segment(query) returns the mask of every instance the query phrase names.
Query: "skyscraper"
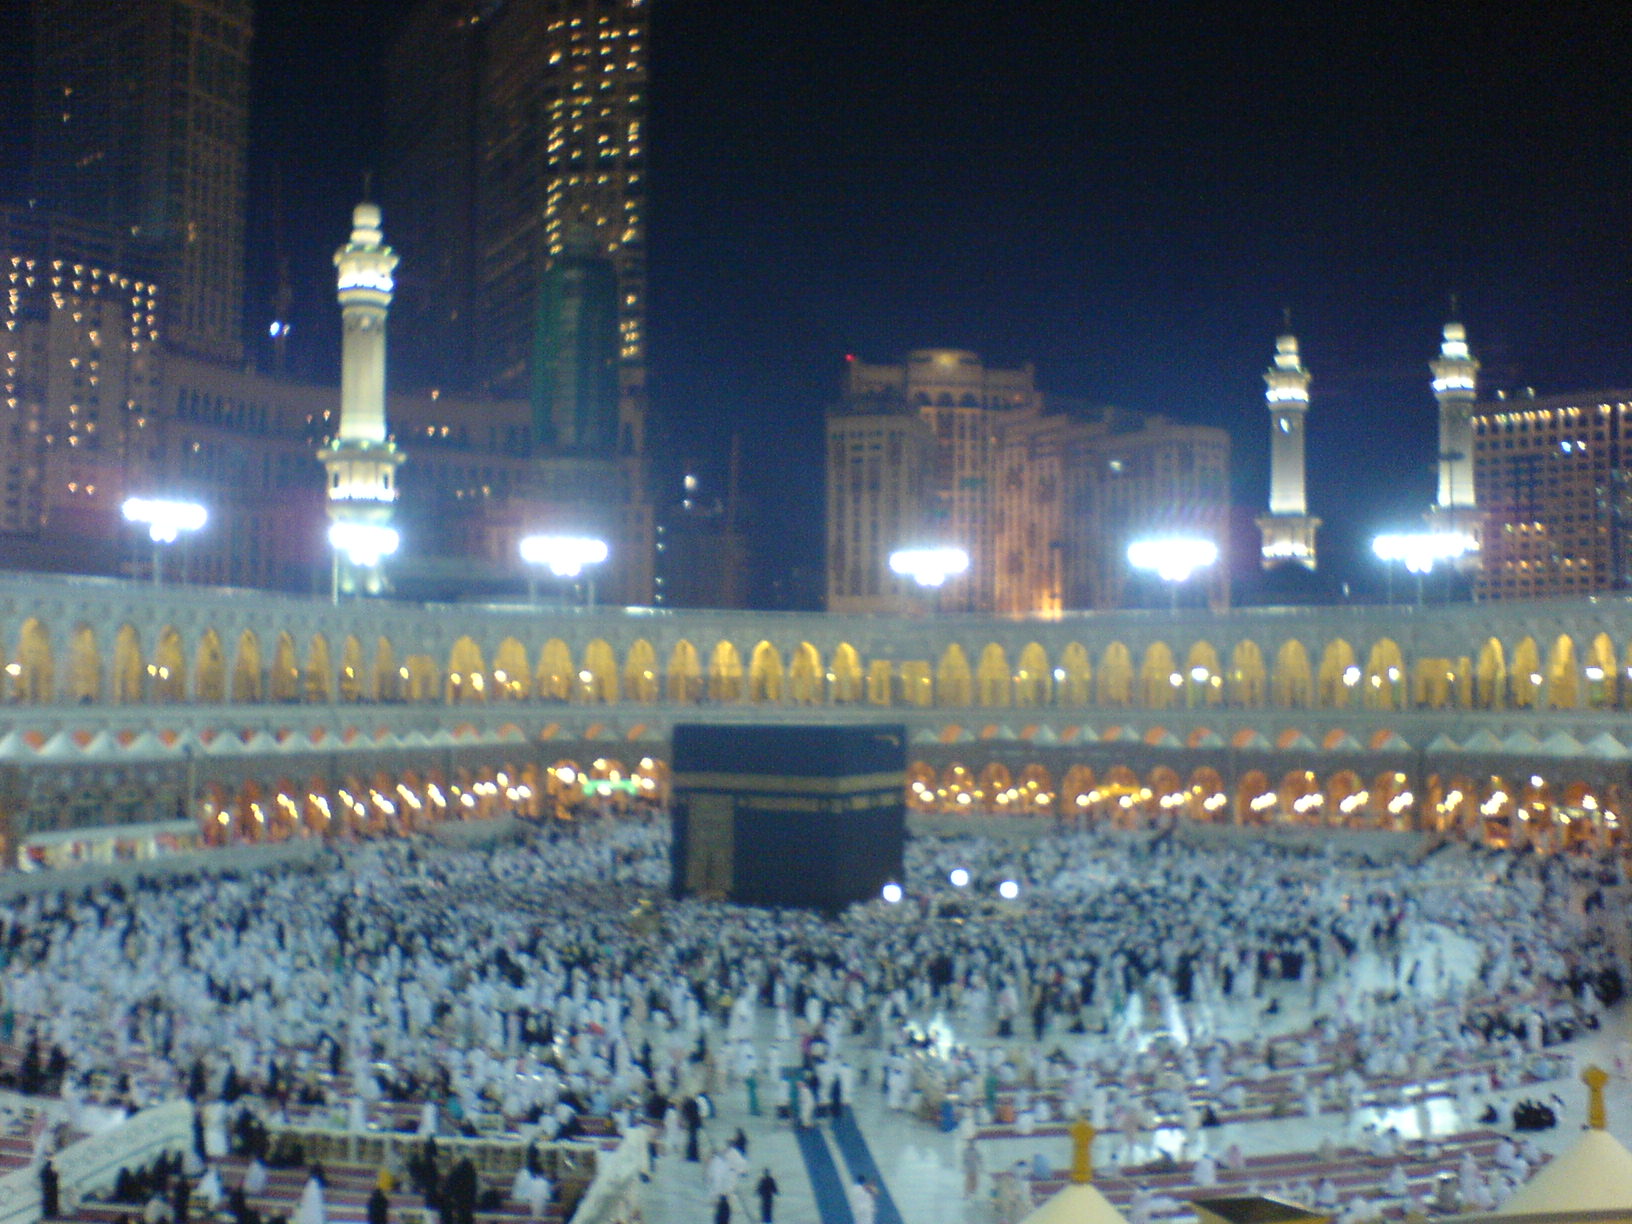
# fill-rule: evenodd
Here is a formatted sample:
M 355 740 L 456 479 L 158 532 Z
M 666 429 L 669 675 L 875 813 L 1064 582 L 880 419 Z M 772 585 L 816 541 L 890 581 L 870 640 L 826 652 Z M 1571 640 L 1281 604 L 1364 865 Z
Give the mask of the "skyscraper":
M 568 254 L 568 234 L 579 235 L 616 273 L 617 451 L 637 454 L 643 445 L 645 376 L 645 128 L 648 22 L 644 0 L 423 0 L 407 17 L 387 57 L 387 119 L 382 162 L 384 204 L 393 218 L 400 218 L 404 260 L 426 270 L 404 278 L 401 348 L 407 366 L 445 372 L 449 381 L 502 394 L 525 394 L 536 385 L 535 353 L 540 293 L 552 268 Z M 452 310 L 463 311 L 463 326 L 447 328 Z
M 251 0 L 34 0 L 35 73 L 32 124 L 32 198 L 78 221 L 114 227 L 153 252 L 162 294 L 163 331 L 168 346 L 210 358 L 234 362 L 241 358 L 249 50 L 252 36 Z

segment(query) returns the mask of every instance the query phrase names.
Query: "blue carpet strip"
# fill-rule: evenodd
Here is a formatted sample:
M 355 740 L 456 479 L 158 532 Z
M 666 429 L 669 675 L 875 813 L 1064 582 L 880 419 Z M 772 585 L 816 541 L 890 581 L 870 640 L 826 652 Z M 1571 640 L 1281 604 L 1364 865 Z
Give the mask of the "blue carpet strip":
M 901 1215 L 884 1181 L 850 1107 L 845 1105 L 833 1123 L 833 1135 L 852 1177 L 866 1177 L 877 1192 L 876 1224 L 903 1224 Z
M 794 1132 L 811 1184 L 822 1224 L 854 1224 L 844 1185 L 830 1151 L 819 1127 L 806 1129 L 796 1127 Z

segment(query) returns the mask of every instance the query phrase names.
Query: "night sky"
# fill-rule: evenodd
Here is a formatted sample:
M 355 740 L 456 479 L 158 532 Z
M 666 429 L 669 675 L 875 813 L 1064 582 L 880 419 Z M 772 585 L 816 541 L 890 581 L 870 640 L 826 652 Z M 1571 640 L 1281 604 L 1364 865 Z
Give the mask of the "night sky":
M 662 452 L 723 480 L 728 433 L 743 433 L 761 602 L 790 564 L 820 570 L 822 408 L 834 398 L 845 353 L 882 361 L 924 344 L 972 348 L 997 365 L 1034 360 L 1043 389 L 1231 429 L 1237 501 L 1255 512 L 1265 499 L 1267 422 L 1260 379 L 1286 306 L 1315 380 L 1309 430 L 1311 511 L 1327 519 L 1322 556 L 1335 569 L 1370 571 L 1358 543 L 1379 528 L 1408 522 L 1431 500 L 1435 421 L 1426 368 L 1454 290 L 1489 389 L 1533 385 L 1538 393 L 1632 383 L 1632 4 L 1168 4 L 654 0 L 650 100 L 650 344 L 654 431 Z M 264 334 L 272 282 L 275 203 L 297 282 L 296 367 L 333 380 L 338 331 L 329 261 L 371 158 L 380 50 L 405 0 L 268 0 L 258 6 L 252 163 L 249 335 Z

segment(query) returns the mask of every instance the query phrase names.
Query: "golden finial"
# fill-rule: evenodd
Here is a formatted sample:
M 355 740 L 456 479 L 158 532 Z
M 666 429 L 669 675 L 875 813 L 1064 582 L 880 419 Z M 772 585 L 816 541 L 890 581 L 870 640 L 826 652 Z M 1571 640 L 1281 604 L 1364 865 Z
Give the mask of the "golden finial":
M 1084 1119 L 1080 1117 L 1071 1127 L 1071 1134 L 1073 1145 L 1071 1180 L 1073 1184 L 1088 1184 L 1092 1179 L 1092 1161 L 1091 1150 L 1096 1131 L 1094 1127 Z
M 1607 1119 L 1604 1095 L 1604 1088 L 1609 1078 L 1608 1074 L 1599 1066 L 1591 1065 L 1583 1071 L 1580 1078 L 1588 1088 L 1589 1094 L 1587 1124 L 1590 1129 L 1603 1130 L 1607 1128 Z

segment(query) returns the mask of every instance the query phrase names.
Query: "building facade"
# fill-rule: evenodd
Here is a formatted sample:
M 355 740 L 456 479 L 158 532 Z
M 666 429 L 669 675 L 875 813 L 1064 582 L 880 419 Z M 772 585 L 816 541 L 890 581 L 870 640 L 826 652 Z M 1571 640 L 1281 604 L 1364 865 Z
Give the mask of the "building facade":
M 1473 478 L 1483 522 L 1483 565 L 1475 587 L 1480 599 L 1558 598 L 1632 589 L 1632 493 L 1626 464 L 1632 456 L 1632 391 L 1621 390 L 1480 403 L 1470 415 Z
M 943 611 L 1051 613 L 1067 609 L 1119 607 L 1130 595 L 1126 547 L 1137 533 L 1203 534 L 1223 548 L 1227 540 L 1229 443 L 1226 431 L 1108 408 L 1064 407 L 1037 391 L 1033 368 L 987 369 L 975 353 L 936 348 L 914 352 L 899 366 L 848 362 L 844 398 L 827 415 L 827 608 L 833 612 L 900 611 L 932 605 Z M 888 568 L 891 551 L 913 545 L 954 546 L 969 552 L 970 568 L 929 597 Z M 1208 577 L 1210 598 L 1227 598 L 1226 566 L 1218 565 Z
M 165 288 L 162 328 L 171 345 L 188 353 L 231 362 L 241 360 L 248 99 L 252 12 L 251 0 L 33 0 L 35 70 L 32 123 L 32 198 L 79 221 L 107 226 L 147 252 L 158 280 Z

